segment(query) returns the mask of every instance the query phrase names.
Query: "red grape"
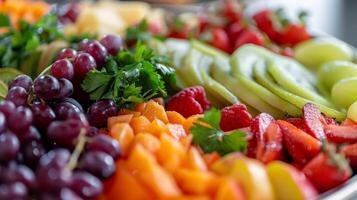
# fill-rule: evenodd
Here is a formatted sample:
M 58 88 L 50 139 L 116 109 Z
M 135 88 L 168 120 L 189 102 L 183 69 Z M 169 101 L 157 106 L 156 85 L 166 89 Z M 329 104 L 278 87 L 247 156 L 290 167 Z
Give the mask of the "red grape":
M 19 151 L 20 147 L 20 143 L 16 135 L 10 132 L 7 132 L 0 134 L 0 161 L 4 162 L 8 162 L 16 158 L 17 154 Z
M 79 162 L 78 167 L 79 169 L 87 171 L 100 178 L 107 178 L 114 174 L 115 170 L 115 164 L 113 159 L 109 154 L 99 151 L 88 151 L 90 152 L 85 152 L 82 156 Z
M 0 132 L 3 132 L 6 128 L 6 119 L 4 114 L 0 112 Z
M 103 46 L 107 49 L 108 53 L 114 56 L 116 56 L 119 50 L 121 50 L 123 47 L 123 41 L 121 37 L 116 35 L 107 35 L 101 39 L 100 42 Z
M 16 108 L 15 112 L 11 114 L 8 120 L 7 124 L 9 129 L 15 133 L 17 134 L 21 134 L 27 131 L 32 123 L 33 121 L 33 115 L 30 109 L 26 107 L 21 106 L 17 108 Z
M 25 145 L 23 148 L 23 153 L 24 161 L 27 165 L 35 168 L 37 166 L 38 162 L 40 159 L 46 152 L 43 146 L 39 141 L 34 140 L 26 144 Z
M 75 76 L 80 80 L 82 80 L 88 72 L 96 68 L 97 67 L 96 62 L 92 56 L 90 54 L 86 53 L 79 53 L 76 57 L 73 63 L 74 64 L 74 68 Z
M 63 99 L 72 95 L 73 91 L 73 84 L 68 80 L 64 78 L 60 78 L 62 79 L 59 79 L 60 87 L 60 91 L 58 95 L 57 94 L 57 98 L 62 99 Z
M 36 79 L 34 83 L 34 89 L 36 96 L 45 100 L 50 100 L 55 99 L 60 90 L 60 85 L 58 80 L 54 77 L 50 75 L 45 75 Z
M 73 175 L 70 187 L 71 189 L 83 198 L 88 199 L 93 199 L 97 197 L 102 193 L 103 187 L 101 181 L 96 177 L 86 172 L 77 171 L 73 173 Z
M 59 78 L 65 78 L 69 80 L 72 80 L 74 76 L 74 69 L 72 63 L 67 59 L 61 59 L 54 62 L 51 67 L 51 73 L 54 77 Z
M 14 80 L 13 79 L 9 85 L 9 89 L 10 88 L 17 86 L 22 87 L 28 92 L 30 91 L 33 84 L 32 80 L 29 76 L 25 75 L 21 75 L 17 76 Z
M 56 116 L 53 110 L 46 104 L 42 102 L 34 102 L 30 107 L 33 113 L 34 119 L 34 125 L 43 130 L 45 130 L 52 121 L 55 120 Z
M 13 102 L 16 106 L 22 106 L 27 104 L 28 93 L 27 92 L 23 87 L 15 86 L 8 91 L 7 97 L 6 95 L 6 100 L 9 101 Z
M 17 183 L 5 184 L 1 185 L 0 188 L 0 199 L 3 200 L 17 200 L 26 199 L 27 195 L 28 195 L 28 191 L 26 187 L 23 183 L 15 182 Z
M 15 112 L 16 107 L 14 103 L 10 101 L 5 101 L 7 100 L 0 102 L 0 112 L 1 112 L 6 116 L 4 117 L 9 118 L 10 115 L 14 112 Z
M 65 48 L 61 50 L 57 56 L 56 60 L 65 59 L 74 59 L 76 57 L 77 53 L 77 51 L 73 49 L 69 48 Z
M 34 189 L 36 183 L 35 176 L 34 172 L 31 169 L 24 165 L 20 165 L 14 164 L 12 165 L 10 165 L 6 170 L 5 168 L 5 172 L 2 177 L 2 181 L 6 183 L 7 184 L 12 183 L 19 182 L 23 183 L 26 187 L 30 189 Z
M 101 100 L 91 105 L 88 111 L 88 119 L 90 123 L 92 126 L 101 127 L 106 125 L 108 116 L 109 117 L 114 116 L 117 114 L 117 109 L 115 103 L 111 100 Z
M 120 147 L 118 142 L 112 138 L 106 135 L 100 134 L 95 136 L 94 136 L 87 145 L 86 148 L 87 151 L 102 151 L 111 155 L 114 159 L 118 157 L 120 153 Z
M 35 140 L 38 141 L 42 140 L 41 139 L 41 136 L 37 129 L 33 126 L 29 126 L 31 127 L 25 132 L 21 134 L 18 134 L 18 138 L 21 144 L 23 145 Z
M 91 42 L 84 50 L 93 57 L 96 62 L 97 66 L 98 67 L 102 67 L 105 63 L 106 59 L 108 55 L 108 53 L 106 49 L 102 44 L 97 41 L 93 41 L 95 42 Z
M 74 143 L 79 135 L 82 129 L 84 128 L 82 123 L 79 122 L 79 120 L 72 119 L 68 119 L 64 121 L 55 121 L 50 124 L 47 131 L 47 137 L 53 142 L 57 145 L 71 148 L 72 147 L 74 146 Z

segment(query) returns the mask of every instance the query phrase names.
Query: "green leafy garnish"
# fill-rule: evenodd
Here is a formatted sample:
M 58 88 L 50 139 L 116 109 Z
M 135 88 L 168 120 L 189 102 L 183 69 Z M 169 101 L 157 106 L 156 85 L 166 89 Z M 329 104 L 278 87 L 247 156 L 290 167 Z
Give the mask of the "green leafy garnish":
M 202 148 L 205 153 L 218 152 L 221 156 L 229 153 L 238 151 L 240 152 L 244 152 L 247 146 L 246 135 L 244 132 L 237 130 L 226 133 L 220 129 L 220 123 L 221 115 L 220 111 L 215 108 L 213 108 L 206 112 L 205 111 L 204 117 L 200 118 L 198 123 L 194 123 L 193 127 L 190 130 L 190 132 L 193 136 L 193 143 L 198 145 Z M 203 125 L 199 122 L 202 122 L 208 125 Z
M 175 71 L 162 61 L 167 60 L 155 55 L 154 55 L 152 51 L 145 46 L 139 43 L 135 48 L 134 52 L 127 50 L 120 51 L 116 57 L 109 57 L 104 68 L 100 71 L 95 70 L 88 73 L 82 84 L 82 88 L 90 95 L 90 100 L 110 99 L 116 102 L 119 107 L 130 107 L 138 103 L 149 100 L 154 97 L 166 97 L 170 93 L 174 92 L 174 87 L 176 82 Z

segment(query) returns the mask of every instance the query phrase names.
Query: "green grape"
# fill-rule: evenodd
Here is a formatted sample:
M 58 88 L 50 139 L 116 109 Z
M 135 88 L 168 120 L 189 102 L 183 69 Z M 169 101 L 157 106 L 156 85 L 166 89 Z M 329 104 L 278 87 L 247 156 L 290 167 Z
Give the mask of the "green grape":
M 337 82 L 333 87 L 331 91 L 331 96 L 333 101 L 338 105 L 344 108 L 348 108 L 351 104 L 357 101 L 357 77 L 352 77 L 354 78 L 349 78 L 343 79 Z
M 322 65 L 318 72 L 318 76 L 319 82 L 323 84 L 328 91 L 330 91 L 334 84 L 340 80 L 347 78 L 353 77 L 357 77 L 357 65 L 351 62 L 345 61 L 332 61 Z
M 357 122 L 357 101 L 353 103 L 349 108 L 347 113 L 347 117 L 352 120 L 356 122 Z
M 314 38 L 304 42 L 296 46 L 294 50 L 294 57 L 301 63 L 315 70 L 324 63 L 331 61 L 338 60 L 351 61 L 353 58 L 353 52 L 352 48 L 345 43 L 339 40 L 333 38 L 327 37 L 322 37 L 320 38 Z

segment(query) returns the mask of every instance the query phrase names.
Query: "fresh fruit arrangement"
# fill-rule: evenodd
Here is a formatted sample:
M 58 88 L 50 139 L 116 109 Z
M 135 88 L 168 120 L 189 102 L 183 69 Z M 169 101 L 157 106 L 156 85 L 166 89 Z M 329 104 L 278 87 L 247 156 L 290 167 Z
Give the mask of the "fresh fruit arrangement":
M 217 200 L 234 199 L 301 200 L 316 199 L 320 195 L 347 183 L 357 170 L 357 110 L 356 81 L 357 73 L 353 48 L 335 38 L 315 36 L 308 32 L 305 23 L 306 13 L 300 13 L 297 21 L 286 18 L 282 10 L 263 9 L 251 15 L 245 15 L 246 5 L 227 0 L 206 8 L 206 12 L 171 15 L 166 11 L 151 10 L 153 16 L 145 14 L 149 12 L 147 4 L 110 2 L 70 4 L 59 6 L 55 13 L 50 13 L 30 23 L 21 21 L 16 29 L 10 22 L 11 15 L 1 15 L 0 25 L 9 29 L 0 35 L 0 80 L 0 133 L 0 199 L 38 199 L 49 200 L 96 199 L 101 200 L 124 199 L 213 199 Z M 75 35 L 69 36 L 65 30 L 73 27 Z M 85 29 L 83 24 L 93 24 Z

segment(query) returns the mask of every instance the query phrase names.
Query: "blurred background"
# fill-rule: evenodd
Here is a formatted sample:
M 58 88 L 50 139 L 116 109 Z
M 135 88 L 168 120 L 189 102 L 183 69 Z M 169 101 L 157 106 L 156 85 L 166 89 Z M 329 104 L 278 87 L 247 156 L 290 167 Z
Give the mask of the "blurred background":
M 357 47 L 357 1 L 355 0 L 244 0 L 251 5 L 251 9 L 257 9 L 265 6 L 272 7 L 283 7 L 291 14 L 298 12 L 303 9 L 308 11 L 309 14 L 308 23 L 312 30 L 318 32 L 322 32 L 330 34 L 347 42 Z M 175 3 L 173 2 L 183 3 L 194 2 L 191 0 L 148 0 L 148 2 L 162 3 L 164 2 Z M 202 0 L 200 1 L 194 1 L 197 2 L 207 2 L 207 0 Z

